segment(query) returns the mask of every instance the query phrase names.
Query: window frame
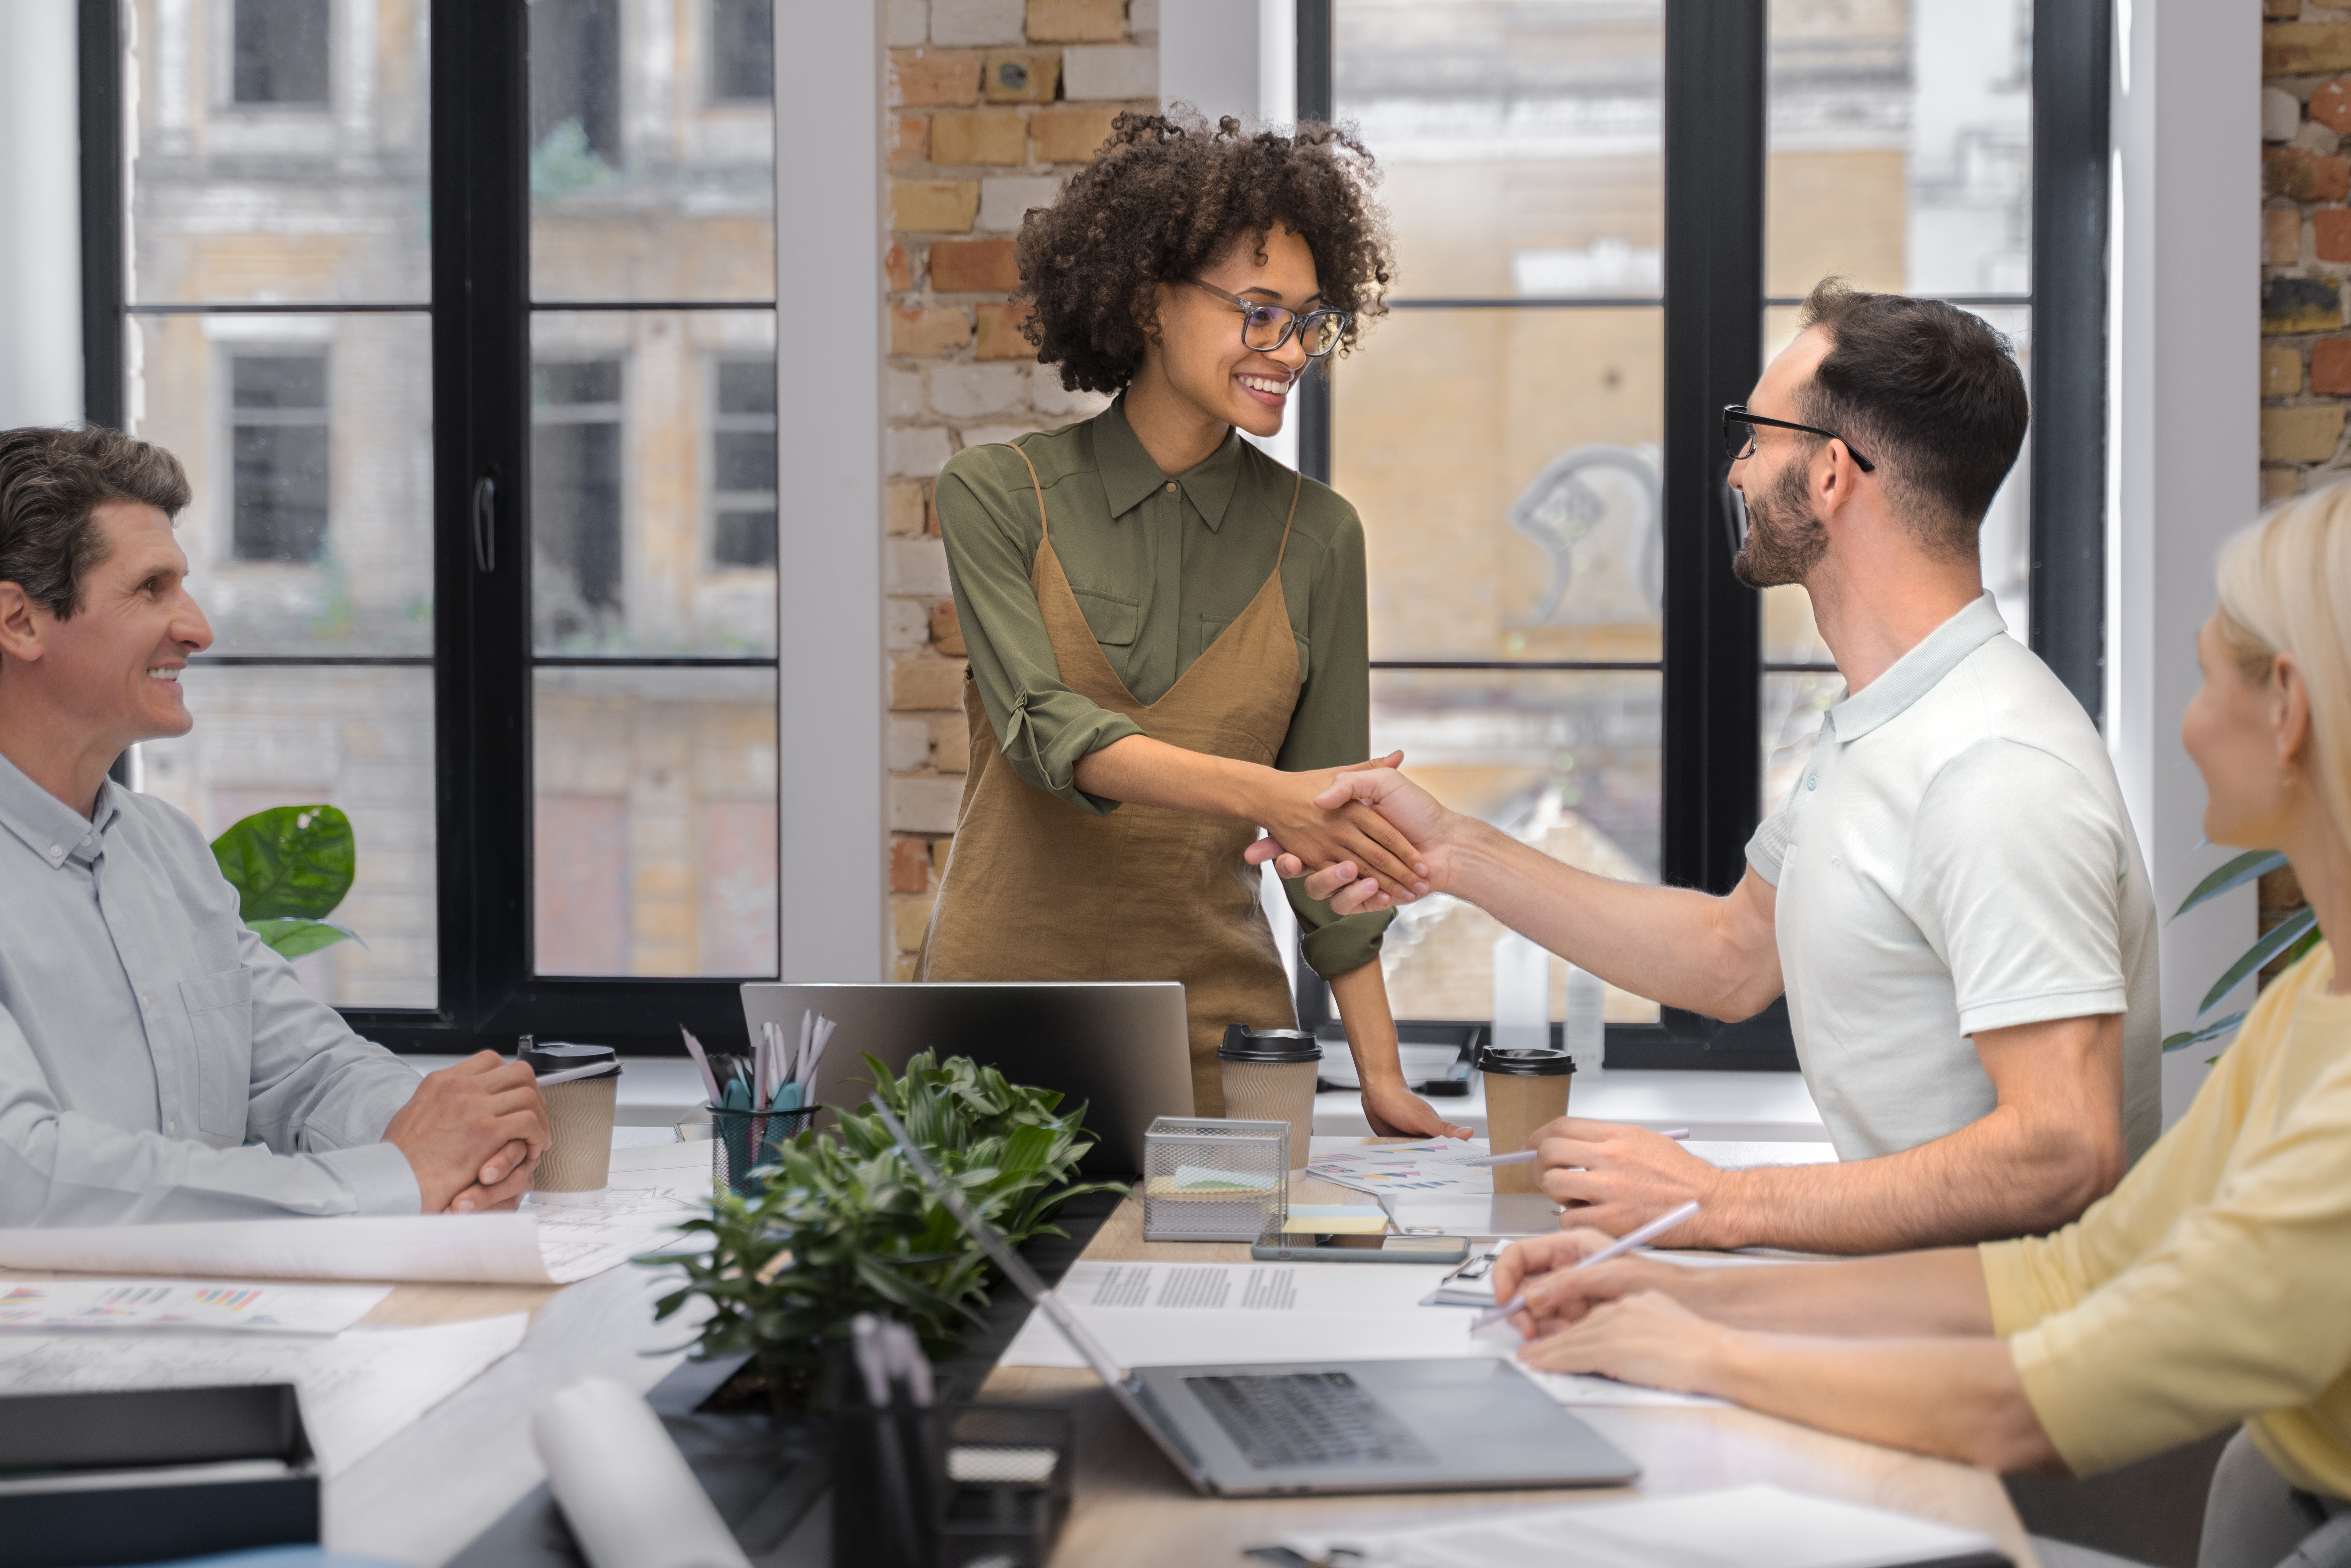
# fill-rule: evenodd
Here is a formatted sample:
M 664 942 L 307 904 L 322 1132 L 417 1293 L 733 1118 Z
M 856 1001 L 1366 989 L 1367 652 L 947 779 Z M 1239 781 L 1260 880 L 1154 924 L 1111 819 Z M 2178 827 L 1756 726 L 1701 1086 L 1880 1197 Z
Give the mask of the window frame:
M 1764 274 L 1769 6 L 1664 0 L 1665 297 L 1604 302 L 1665 308 L 1665 558 L 1660 882 L 1727 894 L 1746 873 L 1745 845 L 1761 819 L 1762 677 L 1822 667 L 1763 660 L 1760 594 L 1736 582 L 1724 545 L 1729 495 L 1719 453 L 1719 407 L 1744 400 L 1761 371 L 1764 308 Z M 1954 297 L 1954 303 L 2028 304 L 2032 321 L 2032 465 L 2029 476 L 2031 645 L 2101 723 L 2105 608 L 2105 268 L 2108 226 L 2108 7 L 2035 0 L 2032 16 L 2032 246 L 2029 297 Z M 1667 1008 L 1657 1023 L 1607 1025 L 1608 1067 L 1791 1071 L 1798 1069 L 1784 997 L 1753 1018 L 1730 1024 Z M 1327 120 L 1333 110 L 1336 0 L 1297 0 L 1297 115 Z M 1317 376 L 1305 381 L 1299 412 L 1301 471 L 1328 482 L 1334 413 L 1332 386 Z M 1301 961 L 1296 999 L 1304 1028 L 1330 1020 L 1328 989 Z M 1580 662 L 1497 661 L 1467 665 L 1534 673 L 1592 667 Z M 1461 668 L 1459 662 L 1374 660 L 1374 670 Z M 1393 308 L 1454 307 L 1500 301 L 1415 300 L 1405 296 Z
M 434 1008 L 340 1008 L 354 1030 L 401 1052 L 445 1053 L 510 1048 L 518 1034 L 590 1039 L 634 1054 L 680 1055 L 679 1027 L 718 1040 L 740 1035 L 739 988 L 746 977 L 541 977 L 533 968 L 531 676 L 549 666 L 754 666 L 780 672 L 780 658 L 535 657 L 530 598 L 528 503 L 532 402 L 528 9 L 523 5 L 430 0 L 430 147 L 465 151 L 430 158 L 431 286 L 427 306 L 321 301 L 291 305 L 140 306 L 141 313 L 339 315 L 389 311 L 431 314 L 433 423 L 434 650 L 438 1000 Z M 85 419 L 123 429 L 128 410 L 129 224 L 123 0 L 78 0 Z M 549 301 L 548 310 L 774 310 L 775 298 L 706 301 Z M 220 663 L 407 664 L 423 660 L 391 657 L 224 659 Z

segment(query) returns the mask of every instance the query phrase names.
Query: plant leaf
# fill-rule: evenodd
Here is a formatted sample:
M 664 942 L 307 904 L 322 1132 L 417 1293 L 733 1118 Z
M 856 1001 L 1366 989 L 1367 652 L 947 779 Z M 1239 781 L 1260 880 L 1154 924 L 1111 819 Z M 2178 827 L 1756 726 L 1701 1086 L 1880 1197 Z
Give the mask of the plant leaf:
M 350 821 L 343 812 L 329 804 L 277 807 L 246 817 L 223 832 L 211 847 L 224 876 L 239 894 L 239 917 L 247 923 L 287 916 L 319 919 L 331 913 L 350 890 L 355 872 L 355 843 Z
M 2238 985 L 2316 926 L 2314 911 L 2306 905 L 2288 916 L 2256 941 L 2214 984 L 2200 1002 L 2197 1017 L 2200 1020 Z
M 360 941 L 363 948 L 366 945 L 355 931 L 331 922 L 290 916 L 255 920 L 249 925 L 271 948 L 290 960 L 347 940 Z
M 2252 851 L 2234 857 L 2205 877 L 2175 911 L 2174 919 L 2204 902 L 2287 864 L 2287 856 L 2278 852 Z
M 2165 1053 L 2203 1042 L 2230 1033 L 2238 1028 L 2247 1015 L 2245 1011 L 2239 1011 L 2189 1031 L 2184 1031 L 2164 1038 L 2161 1048 Z

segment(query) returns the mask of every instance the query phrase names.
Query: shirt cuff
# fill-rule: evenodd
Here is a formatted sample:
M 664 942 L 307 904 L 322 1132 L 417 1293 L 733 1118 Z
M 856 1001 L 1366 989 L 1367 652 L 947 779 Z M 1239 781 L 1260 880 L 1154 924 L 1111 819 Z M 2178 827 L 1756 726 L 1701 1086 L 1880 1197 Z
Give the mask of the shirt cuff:
M 2017 1239 L 1979 1244 L 1978 1254 L 1989 1301 L 1992 1335 L 2008 1339 L 2047 1316 L 2053 1307 L 2035 1286 L 2035 1273 L 2026 1257 L 2027 1243 Z
M 414 1215 L 422 1213 L 422 1193 L 408 1158 L 399 1147 L 387 1143 L 379 1143 L 311 1155 L 342 1181 L 353 1197 L 355 1216 Z
M 1144 734 L 1141 727 L 1124 716 L 1102 709 L 1071 694 L 1051 693 L 1037 703 L 1025 692 L 1014 699 L 998 747 L 1017 777 L 1090 815 L 1106 815 L 1120 804 L 1117 800 L 1090 794 L 1074 786 L 1074 768 L 1082 758 L 1130 736 Z M 1078 716 L 1065 717 L 1049 710 L 1074 704 L 1083 710 Z
M 1315 901 L 1302 894 L 1302 879 L 1285 879 L 1284 887 L 1301 925 L 1302 953 L 1309 967 L 1319 977 L 1329 981 L 1379 958 L 1385 931 L 1396 915 L 1393 910 L 1339 916 L 1332 913 L 1327 901 Z
M 1959 1015 L 1959 1033 L 1970 1036 L 1989 1030 L 2067 1019 L 2124 1013 L 2127 1010 L 2126 990 L 2118 984 L 2043 993 L 2034 996 L 1997 999 L 1961 1006 Z

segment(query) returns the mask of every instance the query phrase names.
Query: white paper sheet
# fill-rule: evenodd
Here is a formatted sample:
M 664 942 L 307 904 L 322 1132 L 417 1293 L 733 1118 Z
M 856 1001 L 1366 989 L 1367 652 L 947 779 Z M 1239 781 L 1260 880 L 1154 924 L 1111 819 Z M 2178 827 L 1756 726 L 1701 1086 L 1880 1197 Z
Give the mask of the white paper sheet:
M 332 1335 L 350 1327 L 390 1293 L 390 1287 L 290 1285 L 134 1280 L 112 1281 L 19 1280 L 0 1282 L 0 1330 L 12 1333 L 139 1329 Z
M 1491 1194 L 1494 1189 L 1492 1169 L 1467 1164 L 1489 1153 L 1484 1141 L 1438 1137 L 1397 1145 L 1365 1145 L 1313 1158 L 1306 1167 L 1310 1175 L 1332 1184 L 1386 1197 L 1407 1195 L 1416 1198 Z
M 262 1219 L 170 1225 L 0 1230 L 0 1267 L 121 1274 L 219 1275 L 246 1279 L 296 1279 L 529 1284 L 569 1283 L 621 1264 L 641 1252 L 661 1250 L 674 1237 L 674 1226 L 700 1208 L 698 1199 L 669 1186 L 611 1190 L 601 1205 L 568 1207 L 528 1206 L 520 1212 L 469 1215 Z
M 1577 1568 L 1893 1568 L 1995 1551 L 1989 1538 L 1934 1522 L 1757 1485 L 1717 1492 L 1527 1511 L 1487 1510 L 1419 1525 L 1286 1537 L 1280 1543 L 1311 1561 L 1329 1561 L 1339 1551 L 1362 1568 L 1552 1568 L 1570 1548 Z
M 1059 1288 L 1065 1301 L 1085 1310 L 1165 1309 L 1259 1312 L 1351 1313 L 1411 1311 L 1450 1270 L 1448 1266 L 1338 1263 L 1188 1263 L 1081 1261 L 1073 1264 Z
M 521 1344 L 528 1316 L 518 1313 L 429 1328 L 355 1329 L 325 1340 L 271 1335 L 202 1336 L 63 1334 L 0 1336 L 0 1395 L 291 1382 L 298 1390 L 304 1424 L 326 1476 L 341 1471 Z
M 1251 1364 L 1302 1361 L 1410 1359 L 1509 1353 L 1517 1343 L 1513 1333 L 1489 1353 L 1472 1345 L 1469 1330 L 1473 1315 L 1458 1310 L 1416 1309 L 1409 1312 L 1329 1313 L 1274 1311 L 1078 1307 L 1076 1315 L 1122 1368 L 1141 1364 Z M 1032 1313 L 1002 1357 L 1000 1364 L 1063 1367 L 1087 1364 L 1041 1313 Z
M 1727 1406 L 1729 1402 L 1713 1396 L 1643 1387 L 1599 1375 L 1541 1372 L 1520 1365 L 1542 1390 L 1562 1406 L 1696 1407 Z

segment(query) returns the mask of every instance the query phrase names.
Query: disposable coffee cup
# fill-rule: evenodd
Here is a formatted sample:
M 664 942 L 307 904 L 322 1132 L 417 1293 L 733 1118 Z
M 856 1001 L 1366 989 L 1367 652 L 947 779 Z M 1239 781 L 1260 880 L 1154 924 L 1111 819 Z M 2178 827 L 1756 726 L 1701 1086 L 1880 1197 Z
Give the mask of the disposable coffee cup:
M 1226 1118 L 1289 1123 L 1289 1161 L 1291 1169 L 1303 1168 L 1309 1158 L 1320 1048 L 1312 1033 L 1297 1030 L 1277 1029 L 1252 1030 L 1240 1023 L 1230 1024 L 1217 1051 Z
M 1566 1113 L 1574 1059 L 1563 1050 L 1484 1047 L 1476 1061 L 1484 1088 L 1490 1153 L 1499 1155 L 1521 1151 L 1537 1130 Z M 1492 1167 L 1496 1193 L 1532 1193 L 1541 1191 L 1540 1166 L 1532 1161 Z
M 603 1066 L 607 1071 L 541 1087 L 552 1136 L 533 1179 L 536 1200 L 543 1203 L 587 1205 L 598 1202 L 608 1184 L 618 1084 L 622 1068 L 616 1053 L 611 1047 L 568 1043 L 537 1045 L 523 1056 L 539 1078 Z

